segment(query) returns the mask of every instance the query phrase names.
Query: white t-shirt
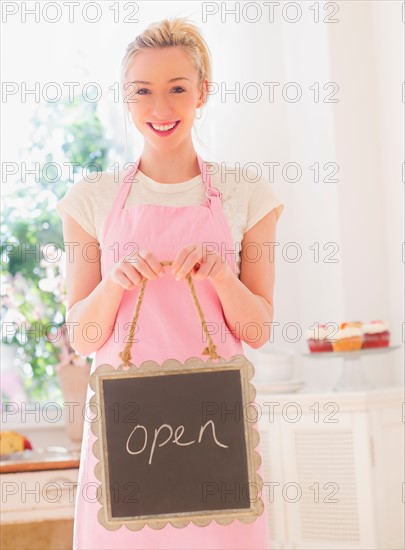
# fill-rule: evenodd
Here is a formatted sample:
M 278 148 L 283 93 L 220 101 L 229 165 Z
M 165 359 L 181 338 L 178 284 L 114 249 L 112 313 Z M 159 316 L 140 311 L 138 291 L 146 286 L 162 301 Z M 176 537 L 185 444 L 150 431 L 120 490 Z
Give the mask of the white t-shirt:
M 229 222 L 234 243 L 235 256 L 237 260 L 236 275 L 240 274 L 240 260 L 241 244 L 244 234 L 275 207 L 278 220 L 285 206 L 275 194 L 271 184 L 265 177 L 259 175 L 250 167 L 243 170 L 223 164 L 210 163 L 214 169 L 211 173 L 212 185 L 218 188 L 223 194 L 221 198 L 224 212 Z M 112 205 L 120 184 L 128 171 L 123 169 L 118 178 L 114 172 L 101 172 L 96 177 L 92 173 L 87 179 L 83 178 L 71 185 L 63 198 L 57 202 L 56 208 L 60 216 L 64 210 L 70 215 L 92 236 L 101 244 L 101 233 L 103 221 Z M 124 205 L 128 207 L 138 204 L 156 204 L 174 206 L 201 205 L 206 201 L 205 185 L 200 174 L 187 181 L 179 183 L 161 183 L 153 180 L 138 170 Z M 96 181 L 90 181 L 93 177 Z

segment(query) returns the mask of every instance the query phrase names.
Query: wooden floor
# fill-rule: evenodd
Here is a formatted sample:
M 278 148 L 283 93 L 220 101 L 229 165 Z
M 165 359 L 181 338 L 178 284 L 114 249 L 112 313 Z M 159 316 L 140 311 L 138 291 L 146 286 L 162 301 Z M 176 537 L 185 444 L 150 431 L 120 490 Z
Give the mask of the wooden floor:
M 73 532 L 73 520 L 57 520 L 53 521 L 48 521 L 29 523 L 2 524 L 0 528 L 0 546 L 1 550 L 72 550 Z

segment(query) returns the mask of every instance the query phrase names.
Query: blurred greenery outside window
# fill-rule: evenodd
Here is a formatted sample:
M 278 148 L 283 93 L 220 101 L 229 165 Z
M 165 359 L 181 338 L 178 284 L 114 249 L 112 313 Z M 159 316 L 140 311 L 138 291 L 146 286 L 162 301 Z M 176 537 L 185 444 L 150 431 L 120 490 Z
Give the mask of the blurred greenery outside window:
M 65 255 L 63 241 L 62 222 L 55 207 L 57 201 L 63 197 L 71 184 L 84 176 L 83 167 L 88 173 L 99 170 L 106 171 L 109 164 L 109 156 L 114 150 L 114 144 L 108 139 L 97 111 L 97 103 L 78 98 L 71 102 L 66 99 L 57 103 L 47 103 L 39 105 L 33 117 L 30 132 L 30 148 L 20 151 L 19 166 L 24 165 L 31 171 L 37 162 L 37 174 L 25 174 L 24 169 L 19 170 L 19 177 L 3 191 L 2 218 L 2 266 L 1 283 L 2 303 L 1 378 L 1 406 L 11 402 L 45 403 L 55 402 L 62 406 L 63 400 L 56 370 L 73 352 L 68 339 L 64 323 L 66 310 Z

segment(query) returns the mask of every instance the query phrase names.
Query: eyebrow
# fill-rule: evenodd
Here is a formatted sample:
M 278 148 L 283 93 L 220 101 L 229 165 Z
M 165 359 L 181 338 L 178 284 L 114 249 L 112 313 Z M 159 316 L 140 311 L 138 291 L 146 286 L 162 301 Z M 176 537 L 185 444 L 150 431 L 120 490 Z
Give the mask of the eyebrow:
M 191 83 L 191 80 L 185 77 L 176 77 L 166 81 L 168 82 L 172 82 L 180 80 L 189 80 Z M 134 83 L 145 84 L 150 85 L 154 83 L 152 83 L 147 81 L 137 80 L 135 81 L 131 81 Z

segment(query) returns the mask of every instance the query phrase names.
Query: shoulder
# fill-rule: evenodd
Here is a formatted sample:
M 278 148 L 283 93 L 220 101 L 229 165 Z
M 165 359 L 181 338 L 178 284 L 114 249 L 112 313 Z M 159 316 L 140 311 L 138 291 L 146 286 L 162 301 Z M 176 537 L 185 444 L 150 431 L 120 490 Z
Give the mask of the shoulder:
M 231 164 L 224 162 L 209 162 L 209 169 L 212 176 L 212 184 L 222 192 L 223 196 L 223 200 L 227 201 L 232 199 L 245 202 L 247 201 L 247 182 L 245 174 L 244 174 L 241 166 Z
M 98 194 L 100 190 L 113 191 L 117 189 L 121 180 L 116 176 L 114 172 L 93 172 L 87 174 L 68 187 L 66 194 L 89 196 L 93 196 Z
M 244 164 L 242 163 L 238 163 L 232 164 L 224 162 L 217 163 L 215 162 L 210 162 L 209 165 L 213 179 L 221 186 L 238 184 L 247 190 L 251 189 L 255 183 L 259 182 L 263 185 L 267 184 L 270 186 L 262 167 L 253 163 Z
M 64 196 L 57 202 L 57 206 L 73 201 L 77 206 L 82 205 L 83 208 L 92 209 L 94 205 L 111 201 L 113 196 L 117 192 L 120 181 L 113 172 L 94 172 L 87 174 L 69 186 L 66 191 Z
M 232 164 L 223 162 L 221 163 L 210 163 L 210 171 L 212 175 L 213 185 L 219 188 L 228 198 L 231 194 L 235 198 L 243 199 L 246 203 L 246 207 L 253 200 L 265 200 L 274 195 L 274 191 L 273 187 L 267 179 L 262 167 L 259 165 L 238 163 Z
M 106 213 L 111 206 L 115 195 L 122 178 L 118 179 L 116 175 L 112 172 L 100 172 L 89 173 L 74 183 L 70 185 L 64 195 L 56 204 L 56 210 L 62 218 L 64 212 L 70 215 L 92 236 L 100 240 L 100 225 Z
M 265 167 L 258 163 L 238 163 L 232 164 L 223 162 L 221 163 L 212 163 L 211 173 L 213 174 L 213 184 L 223 192 L 224 199 L 237 201 L 241 205 L 243 204 L 246 209 L 247 216 L 246 231 L 252 227 L 262 217 L 275 208 L 277 221 L 284 209 L 284 204 L 276 192 L 273 185 L 270 181 Z
M 219 163 L 211 162 L 209 167 L 212 178 L 213 185 L 220 189 L 223 194 L 224 200 L 243 201 L 245 207 L 247 208 L 252 201 L 266 199 L 273 193 L 273 189 L 270 183 L 266 178 L 261 167 L 257 165 L 238 163 L 232 164 L 224 162 Z

